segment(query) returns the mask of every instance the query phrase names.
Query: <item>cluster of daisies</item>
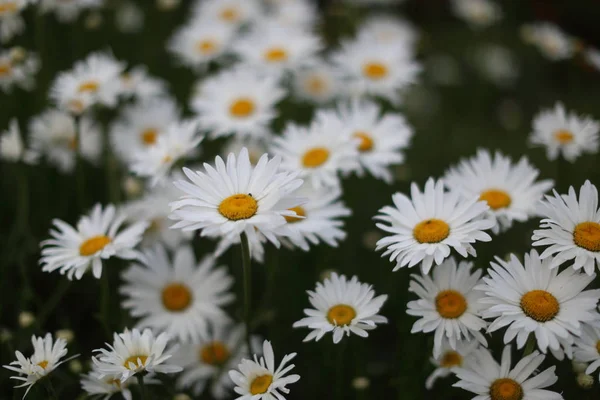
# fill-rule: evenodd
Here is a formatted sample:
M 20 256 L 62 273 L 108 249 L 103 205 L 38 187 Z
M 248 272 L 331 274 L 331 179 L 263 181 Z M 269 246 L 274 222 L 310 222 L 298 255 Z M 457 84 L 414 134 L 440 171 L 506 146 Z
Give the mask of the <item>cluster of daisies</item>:
M 230 268 L 219 261 L 231 246 L 241 246 L 255 263 L 262 263 L 270 246 L 308 251 L 318 245 L 336 246 L 345 239 L 344 221 L 352 212 L 343 202 L 343 180 L 352 175 L 393 183 L 393 167 L 402 164 L 414 131 L 396 108 L 422 68 L 415 59 L 416 30 L 405 21 L 388 16 L 367 17 L 355 33 L 331 49 L 316 32 L 320 17 L 312 1 L 205 0 L 195 2 L 187 22 L 174 33 L 166 45 L 176 61 L 199 76 L 188 103 L 191 113 L 186 114 L 169 94 L 167 83 L 148 74 L 144 66 L 129 66 L 106 51 L 93 52 L 54 78 L 49 94 L 52 106 L 21 128 L 15 119 L 0 138 L 0 158 L 5 162 L 49 165 L 74 178 L 85 163 L 113 169 L 114 179 L 123 179 L 127 200 L 121 202 L 119 189 L 109 205 L 96 204 L 73 225 L 57 218 L 41 248 L 41 269 L 78 280 L 89 274 L 100 280 L 117 258 L 127 263 L 115 294 L 136 325 L 114 334 L 112 342 L 93 351 L 91 370 L 80 378 L 82 389 L 91 396 L 120 394 L 129 400 L 138 392 L 145 396 L 145 385 L 161 385 L 160 374 L 176 374 L 176 388 L 198 395 L 207 391 L 215 398 L 231 398 L 233 389 L 239 399 L 282 400 L 301 376 L 291 373 L 296 353 L 284 355 L 277 365 L 272 344 L 252 333 L 252 325 L 236 321 L 226 308 L 236 302 Z M 419 266 L 421 272 L 411 276 L 409 291 L 419 298 L 408 303 L 406 313 L 417 318 L 411 332 L 432 334 L 434 371 L 425 384 L 431 389 L 437 378 L 454 374 L 458 386 L 484 400 L 563 399 L 559 393 L 546 389 L 558 381 L 553 367 L 537 372 L 549 351 L 556 360 L 567 358 L 586 364 L 585 375 L 600 368 L 600 290 L 590 289 L 600 262 L 600 213 L 597 188 L 589 181 L 565 194 L 547 194 L 554 186 L 524 157 L 516 161 L 501 153 L 482 149 L 448 169 L 442 177 L 428 179 L 422 189 L 414 182 L 408 194 L 397 192 L 373 219 L 385 234 L 376 245 L 397 269 Z M 363 338 L 388 319 L 379 313 L 387 299 L 357 277 L 333 273 L 308 292 L 308 307 L 291 327 L 309 330 L 305 342 L 329 336 L 335 344 L 354 334 Z M 584 153 L 598 153 L 600 124 L 591 118 L 570 112 L 561 103 L 535 117 L 529 143 L 546 149 L 548 159 L 574 162 Z M 6 366 L 28 391 L 40 380 L 51 390 L 50 373 L 67 360 L 67 341 L 49 335 L 32 338 L 33 352 L 29 358 L 16 351 L 17 360 Z M 532 246 L 544 251 L 496 258 L 488 268 L 474 268 L 475 245 L 505 234 L 513 225 L 541 217 L 540 227 L 532 235 Z M 20 31 L 20 11 L 29 5 L 56 12 L 64 21 L 74 20 L 82 9 L 102 6 L 101 1 L 0 1 L 0 20 L 3 40 Z M 34 54 L 15 48 L 0 55 L 0 83 L 6 91 L 14 85 L 28 87 L 39 64 Z M 482 28 L 501 18 L 501 11 L 489 0 L 452 2 L 456 14 Z M 283 106 L 305 101 L 318 107 L 307 124 L 281 118 Z M 505 346 L 499 363 L 487 348 L 490 335 L 503 329 Z M 222 155 L 202 164 L 204 144 L 222 140 Z M 191 244 L 213 240 L 215 251 L 198 258 Z M 116 111 L 114 120 L 100 123 L 99 112 L 102 108 Z M 524 353 L 513 368 L 512 345 Z M 283 121 L 281 132 L 273 128 Z

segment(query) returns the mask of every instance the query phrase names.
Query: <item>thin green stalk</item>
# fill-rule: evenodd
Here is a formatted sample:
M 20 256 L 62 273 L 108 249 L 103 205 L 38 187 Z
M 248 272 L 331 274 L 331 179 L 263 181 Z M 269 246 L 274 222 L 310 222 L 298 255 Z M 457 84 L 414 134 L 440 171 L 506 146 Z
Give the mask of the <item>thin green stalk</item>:
M 51 400 L 58 400 L 58 397 L 56 393 L 52 383 L 49 377 L 47 377 L 43 379 L 43 380 L 45 388 L 48 394 L 48 399 Z
M 343 395 L 343 391 L 345 383 L 344 380 L 344 358 L 345 346 L 348 339 L 342 339 L 341 343 L 335 344 L 337 354 L 336 357 L 336 378 L 335 382 L 336 390 L 335 396 L 336 400 L 340 400 L 344 398 Z
M 37 326 L 41 329 L 44 323 L 51 313 L 57 306 L 67 292 L 72 282 L 71 280 L 65 279 L 61 279 L 57 287 L 53 292 L 51 297 L 46 301 L 45 300 L 44 306 L 38 314 L 36 320 Z
M 251 341 L 250 342 L 251 331 L 251 264 L 249 244 L 247 236 L 244 231 L 241 235 L 242 263 L 244 288 L 244 319 L 246 327 L 246 342 L 249 354 L 252 354 Z
M 530 334 L 527 340 L 523 355 L 523 357 L 530 355 L 534 350 L 536 346 L 536 340 L 534 334 L 530 333 Z
M 80 123 L 81 119 L 81 115 L 74 115 L 75 131 L 75 144 L 76 178 L 77 202 L 79 206 L 82 210 L 86 208 L 85 199 L 85 176 L 83 160 L 82 153 L 82 145 Z
M 109 326 L 109 302 L 110 292 L 108 272 L 105 267 L 101 277 L 101 285 L 100 308 L 100 320 L 104 330 L 108 338 L 111 338 L 112 332 Z
M 140 373 L 136 375 L 137 379 L 140 389 L 141 398 L 142 400 L 146 400 L 149 399 L 146 388 L 144 382 L 144 377 L 142 373 Z

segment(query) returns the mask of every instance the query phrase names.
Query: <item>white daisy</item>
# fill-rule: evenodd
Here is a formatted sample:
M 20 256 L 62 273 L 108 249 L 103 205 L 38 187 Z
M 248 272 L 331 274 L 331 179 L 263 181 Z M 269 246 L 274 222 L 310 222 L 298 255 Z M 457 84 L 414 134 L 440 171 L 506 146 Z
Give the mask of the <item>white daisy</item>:
M 536 206 L 544 194 L 554 185 L 552 180 L 535 181 L 540 172 L 531 165 L 526 157 L 522 157 L 517 164 L 513 164 L 511 159 L 497 151 L 492 158 L 490 151 L 479 149 L 475 157 L 464 159 L 456 166 L 452 167 L 446 172 L 444 181 L 449 190 L 456 191 L 467 199 L 477 197 L 482 201 L 486 201 L 489 207 L 488 215 L 498 221 L 492 230 L 495 233 L 510 228 L 513 221 L 524 222 L 536 214 Z
M 10 119 L 9 128 L 5 131 L 0 133 L 0 159 L 7 162 L 15 163 L 21 161 L 28 164 L 33 164 L 37 162 L 38 154 L 31 150 L 27 150 L 22 140 L 18 123 L 16 118 Z
M 25 28 L 25 24 L 23 19 L 21 13 L 28 5 L 36 2 L 38 0 L 0 0 L 0 42 L 5 43 L 12 39 L 14 36 L 23 32 Z
M 70 23 L 76 20 L 82 11 L 88 9 L 100 8 L 103 4 L 104 0 L 41 0 L 40 5 L 40 10 L 45 13 L 52 12 L 54 13 L 59 21 L 65 23 Z
M 356 36 L 361 40 L 374 40 L 383 43 L 395 44 L 412 50 L 418 39 L 418 33 L 415 27 L 407 21 L 394 15 L 384 14 L 375 14 L 377 15 L 368 16 L 360 26 Z
M 480 201 L 475 197 L 464 199 L 457 193 L 445 192 L 443 181 L 429 178 L 422 193 L 414 182 L 411 186 L 411 198 L 401 193 L 397 193 L 392 196 L 394 207 L 385 205 L 375 219 L 390 224 L 376 223 L 377 227 L 391 234 L 378 241 L 376 250 L 387 247 L 382 256 L 390 255 L 390 261 L 396 261 L 395 271 L 402 267 L 412 267 L 420 263 L 424 273 L 428 273 L 434 261 L 437 266 L 450 255 L 451 249 L 455 249 L 461 256 L 466 257 L 470 254 L 476 257 L 476 252 L 471 243 L 478 241 L 490 241 L 491 237 L 483 231 L 492 228 L 495 221 L 482 218 L 489 209 L 485 202 Z
M 414 323 L 410 333 L 435 331 L 433 357 L 439 357 L 442 350 L 443 337 L 447 339 L 451 348 L 456 350 L 458 343 L 474 339 L 487 347 L 487 341 L 480 331 L 488 325 L 479 317 L 482 310 L 480 302 L 483 294 L 472 289 L 480 282 L 482 270 L 471 271 L 474 263 L 462 261 L 457 265 L 455 259 L 451 257 L 435 268 L 431 277 L 426 274 L 421 275 L 413 274 L 408 290 L 418 295 L 421 299 L 408 302 L 407 314 L 422 317 Z
M 558 359 L 563 359 L 563 351 L 571 359 L 572 353 L 573 335 L 581 334 L 581 323 L 600 319 L 600 315 L 596 312 L 596 304 L 600 296 L 600 290 L 584 290 L 593 280 L 595 275 L 587 276 L 569 268 L 558 274 L 558 269 L 550 269 L 550 260 L 541 261 L 537 252 L 534 250 L 525 255 L 524 264 L 512 253 L 508 262 L 497 257 L 488 270 L 489 276 L 483 278 L 484 282 L 475 289 L 485 292 L 486 296 L 480 302 L 484 308 L 482 314 L 484 318 L 494 318 L 488 329 L 490 333 L 507 326 L 504 338 L 506 345 L 516 339 L 518 349 L 524 347 L 529 336 L 533 332 L 538 347 L 545 354 L 549 348 Z
M 387 295 L 381 295 L 376 297 L 371 285 L 359 282 L 355 275 L 349 281 L 346 276 L 334 273 L 322 283 L 318 281 L 315 291 L 306 291 L 309 295 L 309 300 L 314 309 L 304 309 L 306 317 L 294 323 L 292 327 L 307 327 L 312 330 L 303 341 L 318 340 L 331 331 L 334 344 L 340 342 L 345 334 L 348 338 L 352 333 L 362 337 L 368 337 L 368 331 L 376 328 L 377 324 L 387 323 L 387 318 L 378 314 L 384 303 L 387 299 Z
M 126 400 L 133 400 L 133 396 L 129 387 L 136 382 L 133 380 L 129 380 L 125 382 L 121 382 L 117 377 L 110 375 L 102 375 L 98 370 L 97 366 L 92 363 L 92 371 L 85 375 L 82 375 L 81 382 L 82 389 L 90 396 L 99 396 L 103 400 L 108 400 L 113 395 L 119 393 Z M 157 382 L 146 377 L 144 380 L 144 384 L 158 383 Z
M 275 77 L 263 76 L 252 70 L 243 68 L 238 68 L 225 71 L 203 82 L 200 92 L 191 101 L 191 107 L 198 115 L 198 121 L 203 129 L 210 130 L 212 138 L 234 134 L 244 136 L 263 136 L 268 133 L 270 123 L 278 115 L 274 105 L 284 97 L 285 91 L 279 86 Z
M 588 47 L 584 52 L 584 57 L 587 63 L 597 71 L 600 71 L 600 50 L 596 48 L 592 47 Z
M 469 368 L 458 368 L 454 371 L 459 379 L 453 386 L 462 388 L 477 395 L 473 400 L 563 400 L 562 396 L 558 393 L 544 389 L 554 384 L 558 379 L 555 373 L 555 365 L 549 368 L 530 378 L 530 377 L 543 363 L 545 356 L 540 354 L 536 351 L 529 355 L 524 357 L 511 369 L 511 346 L 506 346 L 503 351 L 500 365 L 495 361 L 488 349 L 480 348 L 474 354 L 474 360 L 470 363 Z
M 31 357 L 27 358 L 19 351 L 14 352 L 18 360 L 12 362 L 8 365 L 3 365 L 3 367 L 18 373 L 18 376 L 13 376 L 10 378 L 24 382 L 14 388 L 27 387 L 24 398 L 31 388 L 36 382 L 49 374 L 60 365 L 70 359 L 59 361 L 68 353 L 66 348 L 67 342 L 63 339 L 57 339 L 53 341 L 52 334 L 48 333 L 43 337 L 32 336 L 31 341 L 34 349 Z
M 143 65 L 140 65 L 132 68 L 120 76 L 120 95 L 135 98 L 141 101 L 145 101 L 157 97 L 165 97 L 167 92 L 165 81 L 151 76 L 147 71 L 147 67 Z
M 318 21 L 319 11 L 316 4 L 310 0 L 291 0 L 289 1 L 281 1 L 273 5 L 267 18 L 277 24 L 294 28 L 312 30 Z
M 580 188 L 578 200 L 575 189 L 571 186 L 567 195 L 560 195 L 554 190 L 554 196 L 546 196 L 546 200 L 539 203 L 538 212 L 542 217 L 539 230 L 535 230 L 532 237 L 533 246 L 548 246 L 541 255 L 541 259 L 553 258 L 549 266 L 555 268 L 567 261 L 574 260 L 572 267 L 577 270 L 583 268 L 588 275 L 592 275 L 596 263 L 600 268 L 600 209 L 598 205 L 598 190 L 589 180 Z
M 435 355 L 429 360 L 434 364 L 436 368 L 427 378 L 425 385 L 428 390 L 432 389 L 437 379 L 447 377 L 453 374 L 456 368 L 470 368 L 472 360 L 474 359 L 473 355 L 474 351 L 478 349 L 480 345 L 478 341 L 458 342 L 455 350 L 450 346 L 447 339 L 443 339 L 441 349 L 439 355 Z
M 276 245 L 280 244 L 275 234 L 285 233 L 286 223 L 285 216 L 296 216 L 295 212 L 288 209 L 301 205 L 302 201 L 291 194 L 302 184 L 302 180 L 296 179 L 297 173 L 291 172 L 278 172 L 281 160 L 278 156 L 271 159 L 266 154 L 262 156 L 255 167 L 251 166 L 247 151 L 244 147 L 237 157 L 232 152 L 227 158 L 227 164 L 218 155 L 215 160 L 215 167 L 204 163 L 204 171 L 192 171 L 184 167 L 183 171 L 189 180 L 178 180 L 173 183 L 186 195 L 171 204 L 172 213 L 170 218 L 179 221 L 172 228 L 181 228 L 187 231 L 201 230 L 201 235 L 212 236 L 238 237 L 243 231 L 249 238 L 260 233 Z
M 43 271 L 50 272 L 58 269 L 61 274 L 67 273 L 69 279 L 75 278 L 80 279 L 91 266 L 94 277 L 100 278 L 102 271 L 102 261 L 114 257 L 125 259 L 135 259 L 139 257 L 139 253 L 133 249 L 142 240 L 142 235 L 148 224 L 144 222 L 139 222 L 121 230 L 125 217 L 124 213 L 117 213 L 114 205 L 109 205 L 103 208 L 100 204 L 96 204 L 90 214 L 81 216 L 75 228 L 63 221 L 58 219 L 53 220 L 54 229 L 50 230 L 51 238 L 41 242 L 42 249 L 40 262 Z
M 475 65 L 479 70 L 483 77 L 500 87 L 508 87 L 513 85 L 519 76 L 520 71 L 518 59 L 514 53 L 506 47 L 498 45 L 486 45 L 477 49 L 474 54 L 474 60 Z
M 361 177 L 366 169 L 371 175 L 388 183 L 392 183 L 392 174 L 389 169 L 390 166 L 402 163 L 404 159 L 403 150 L 407 148 L 414 132 L 402 115 L 389 113 L 385 114 L 376 103 L 366 100 L 354 99 L 346 104 L 341 104 L 338 108 L 338 114 L 344 125 L 344 130 L 350 137 L 358 139 L 357 147 L 359 153 L 358 158 L 360 165 L 357 171 Z
M 344 131 L 344 125 L 333 111 L 319 111 L 309 127 L 301 127 L 290 123 L 286 127 L 281 137 L 275 137 L 271 149 L 273 153 L 282 157 L 282 168 L 291 171 L 296 171 L 316 189 L 326 186 L 338 186 L 340 182 L 339 175 L 358 169 L 358 153 L 357 144 L 358 140 L 339 133 Z
M 154 372 L 159 373 L 173 373 L 180 372 L 183 368 L 165 362 L 172 357 L 173 349 L 166 349 L 169 338 L 168 334 L 162 333 L 155 337 L 149 328 L 141 332 L 137 329 L 127 330 L 120 334 L 115 333 L 113 344 L 106 344 L 109 350 L 102 348 L 93 351 L 100 353 L 98 357 L 93 356 L 92 360 L 97 369 L 99 379 L 109 375 L 122 383 L 131 377 L 138 373 Z
M 491 0 L 451 0 L 452 9 L 455 15 L 469 24 L 472 28 L 485 28 L 490 26 L 499 21 L 502 17 L 502 11 L 498 4 Z
M 242 359 L 238 367 L 239 370 L 230 370 L 229 375 L 236 386 L 233 390 L 239 395 L 235 400 L 243 400 L 247 399 L 258 400 L 286 400 L 282 393 L 289 394 L 289 389 L 285 386 L 297 382 L 301 377 L 296 374 L 284 376 L 294 368 L 294 364 L 286 365 L 297 355 L 294 353 L 284 356 L 276 370 L 275 367 L 274 353 L 270 342 L 265 340 L 263 344 L 263 356 L 259 358 L 255 355 L 254 360 Z
M 546 147 L 547 156 L 550 160 L 554 160 L 560 155 L 570 162 L 574 162 L 583 153 L 589 153 L 593 154 L 597 153 L 600 145 L 599 139 L 600 123 L 587 116 L 579 116 L 573 112 L 567 112 L 561 102 L 557 103 L 553 109 L 541 111 L 533 121 L 533 131 L 530 136 L 530 144 Z
M 91 119 L 85 116 L 79 119 L 77 127 L 76 121 L 70 114 L 57 110 L 48 110 L 32 119 L 29 126 L 31 147 L 40 154 L 44 155 L 49 162 L 54 165 L 63 173 L 70 173 L 74 170 L 78 150 L 83 158 L 93 163 L 98 161 L 102 151 L 102 138 L 100 127 Z
M 293 94 L 302 100 L 319 104 L 326 103 L 331 101 L 341 94 L 342 90 L 342 86 L 338 74 L 337 70 L 325 62 L 318 62 L 313 65 L 299 69 L 294 72 L 293 83 Z
M 236 28 L 253 21 L 260 15 L 261 11 L 259 2 L 255 1 L 241 0 L 198 0 L 195 5 L 193 11 L 197 18 L 207 21 L 214 21 Z
M 125 64 L 118 61 L 109 53 L 97 52 L 89 55 L 84 59 L 76 62 L 71 70 L 60 73 L 52 85 L 50 92 L 51 99 L 62 109 L 79 115 L 92 105 L 99 104 L 111 107 L 115 106 L 120 92 L 120 77 L 125 68 Z
M 180 120 L 181 113 L 174 100 L 170 98 L 153 98 L 142 102 L 133 104 L 126 106 L 121 109 L 121 114 L 118 120 L 111 125 L 110 134 L 111 143 L 117 154 L 124 162 L 129 163 L 133 161 L 135 154 L 149 147 L 155 146 L 159 137 L 165 134 L 171 124 Z
M 581 363 L 585 363 L 586 366 L 585 373 L 590 375 L 596 371 L 600 366 L 600 327 L 583 324 L 581 335 L 575 338 L 574 360 Z
M 170 260 L 164 247 L 157 245 L 144 251 L 145 261 L 141 264 L 132 264 L 122 275 L 125 284 L 118 291 L 126 298 L 122 303 L 122 307 L 129 310 L 132 317 L 141 318 L 136 324 L 137 328 L 151 327 L 155 332 L 165 332 L 182 342 L 189 342 L 195 340 L 200 336 L 208 336 L 208 325 L 228 318 L 222 307 L 233 301 L 234 297 L 229 291 L 234 281 L 227 273 L 224 267 L 215 268 L 214 259 L 208 257 L 197 264 L 192 248 L 188 246 L 180 246 Z
M 14 47 L 6 51 L 0 51 L 0 87 L 4 93 L 10 93 L 15 86 L 29 91 L 35 87 L 35 82 L 34 75 L 40 70 L 40 60 L 36 53 L 27 51 L 19 47 Z
M 558 61 L 572 58 L 576 49 L 575 40 L 564 32 L 557 26 L 551 23 L 545 22 L 540 22 L 535 24 L 525 25 L 522 30 L 525 41 L 536 46 L 545 57 L 552 61 Z

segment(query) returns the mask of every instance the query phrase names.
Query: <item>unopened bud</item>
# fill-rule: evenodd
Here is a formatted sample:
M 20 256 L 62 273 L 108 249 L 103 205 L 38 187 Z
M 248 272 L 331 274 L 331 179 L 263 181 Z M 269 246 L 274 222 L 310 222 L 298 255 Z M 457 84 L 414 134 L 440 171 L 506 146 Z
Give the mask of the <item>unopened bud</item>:
M 584 373 L 580 373 L 577 377 L 577 382 L 580 387 L 584 389 L 590 389 L 594 384 L 594 378 L 591 376 Z
M 357 377 L 352 380 L 352 387 L 356 390 L 363 390 L 367 389 L 370 385 L 370 381 L 369 378 L 361 376 L 362 377 Z
M 35 317 L 33 313 L 26 311 L 19 313 L 18 320 L 19 326 L 23 328 L 29 327 L 31 325 L 35 322 Z
M 56 338 L 60 338 L 65 340 L 67 343 L 71 342 L 74 338 L 74 333 L 72 330 L 68 329 L 60 329 L 55 332 L 55 334 Z

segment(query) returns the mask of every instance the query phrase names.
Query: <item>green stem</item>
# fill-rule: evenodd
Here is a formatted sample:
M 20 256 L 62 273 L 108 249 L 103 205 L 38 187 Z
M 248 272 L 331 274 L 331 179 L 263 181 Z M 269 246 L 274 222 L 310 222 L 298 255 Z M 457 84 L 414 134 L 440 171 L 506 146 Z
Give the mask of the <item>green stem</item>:
M 109 202 L 116 205 L 120 200 L 120 183 L 118 167 L 116 159 L 114 157 L 110 147 L 110 140 L 107 125 L 103 124 L 105 148 L 105 162 L 106 170 L 107 188 L 109 196 Z
M 54 389 L 52 382 L 51 382 L 49 377 L 47 377 L 43 379 L 45 388 L 48 394 L 48 399 L 51 400 L 58 400 L 58 397 Z
M 530 334 L 527 340 L 523 355 L 523 357 L 530 355 L 534 350 L 536 346 L 536 341 L 535 337 L 533 333 L 530 333 Z
M 335 345 L 337 353 L 336 362 L 336 392 L 335 396 L 336 400 L 340 400 L 344 398 L 343 395 L 343 390 L 345 383 L 343 382 L 344 378 L 344 353 L 346 345 L 348 338 L 344 338 L 341 343 Z
M 244 319 L 246 327 L 246 343 L 248 347 L 248 352 L 251 356 L 252 352 L 250 337 L 251 335 L 251 312 L 250 314 L 251 306 L 251 264 L 249 244 L 247 236 L 244 231 L 241 235 L 242 263 L 244 288 Z
M 140 389 L 141 398 L 142 400 L 146 400 L 149 398 L 147 394 L 146 388 L 144 382 L 144 377 L 142 373 L 140 373 L 136 375 L 137 379 Z
M 75 145 L 76 177 L 77 199 L 80 209 L 85 209 L 85 176 L 83 160 L 82 153 L 82 144 L 80 124 L 81 119 L 81 115 L 74 115 L 75 131 Z
M 101 276 L 101 285 L 100 308 L 100 320 L 104 330 L 108 338 L 112 338 L 112 333 L 109 324 L 109 302 L 110 292 L 108 272 L 106 268 L 102 268 L 104 269 Z
M 52 296 L 45 302 L 44 307 L 38 314 L 36 320 L 37 326 L 41 329 L 44 323 L 54 309 L 55 309 L 62 299 L 71 285 L 72 281 L 62 277 L 58 286 L 53 292 Z

